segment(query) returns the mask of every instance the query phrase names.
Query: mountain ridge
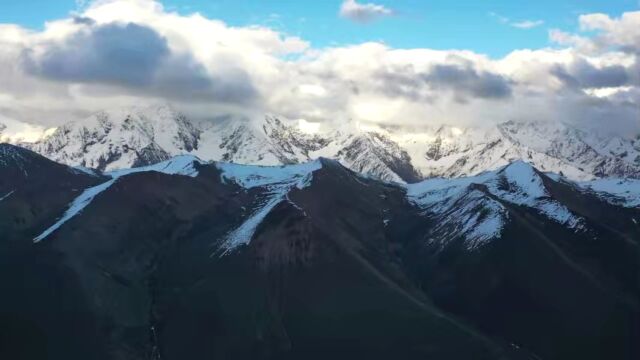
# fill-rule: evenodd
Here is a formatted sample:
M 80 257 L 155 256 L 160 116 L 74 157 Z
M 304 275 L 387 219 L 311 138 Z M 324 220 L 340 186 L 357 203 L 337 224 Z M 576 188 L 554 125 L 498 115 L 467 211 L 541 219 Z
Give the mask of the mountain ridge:
M 612 177 L 621 178 L 640 178 L 640 139 L 625 139 L 618 137 L 596 135 L 564 124 L 547 122 L 529 123 L 510 121 L 486 128 L 442 126 L 413 131 L 375 126 L 363 127 L 353 122 L 311 133 L 303 131 L 296 122 L 267 114 L 263 119 L 253 120 L 231 116 L 214 121 L 194 121 L 167 105 L 159 106 L 128 108 L 99 112 L 86 119 L 67 123 L 48 133 L 42 139 L 32 143 L 18 142 L 21 146 L 29 148 L 53 160 L 70 165 L 98 169 L 103 171 L 149 165 L 183 154 L 193 154 L 207 161 L 214 160 L 257 165 L 279 165 L 301 163 L 320 157 L 337 159 L 351 169 L 383 180 L 413 183 L 429 177 L 455 177 L 475 175 L 484 171 L 496 169 L 518 159 L 529 161 L 543 171 L 557 172 L 575 180 Z

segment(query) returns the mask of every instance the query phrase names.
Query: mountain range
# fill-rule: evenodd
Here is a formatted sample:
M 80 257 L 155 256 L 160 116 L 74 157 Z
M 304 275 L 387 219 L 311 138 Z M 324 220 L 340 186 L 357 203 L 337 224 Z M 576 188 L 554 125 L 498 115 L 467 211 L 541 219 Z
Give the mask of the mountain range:
M 135 116 L 118 123 L 96 115 L 96 125 L 69 124 L 35 146 L 49 157 L 61 156 L 71 167 L 19 146 L 0 143 L 0 324 L 1 358 L 68 359 L 426 359 L 638 359 L 640 347 L 640 179 L 599 178 L 581 153 L 571 157 L 583 170 L 561 175 L 520 160 L 490 163 L 495 169 L 464 177 L 419 179 L 426 169 L 413 163 L 410 147 L 370 133 L 349 136 L 344 148 L 322 136 L 302 135 L 275 118 L 266 118 L 263 130 L 247 127 L 237 132 L 223 122 L 205 130 L 180 117 L 163 117 L 179 127 L 140 128 L 144 122 Z M 460 159 L 480 152 L 455 147 L 443 140 L 429 155 L 435 163 L 454 154 Z M 617 176 L 635 167 L 627 154 L 597 168 Z M 215 148 L 223 162 L 211 162 L 192 155 Z M 315 158 L 320 150 L 340 147 L 338 159 Z M 545 137 L 546 145 L 568 158 L 570 151 Z M 239 161 L 290 164 L 279 166 L 242 165 L 230 162 Z M 456 166 L 456 176 L 479 168 Z M 566 174 L 590 174 L 589 178 L 573 179 Z M 530 159 L 551 159 L 535 151 Z M 387 154 L 400 163 L 384 163 Z M 508 142 L 515 145 L 522 128 Z M 171 157 L 179 149 L 190 154 Z M 127 151 L 118 139 L 129 140 Z M 249 153 L 246 143 L 257 146 Z
M 628 138 L 591 133 L 566 124 L 554 122 L 508 122 L 486 127 L 465 127 L 441 126 L 416 128 L 367 126 L 351 121 L 326 127 L 314 132 L 303 131 L 299 122 L 272 115 L 259 119 L 247 119 L 237 116 L 227 116 L 205 121 L 191 119 L 167 105 L 150 107 L 128 108 L 99 112 L 86 119 L 67 123 L 57 128 L 44 130 L 37 141 L 25 142 L 23 137 L 3 136 L 0 124 L 0 138 L 30 149 L 60 163 L 105 171 L 150 165 L 178 155 L 191 154 L 202 159 L 256 165 L 281 165 L 302 163 L 322 157 L 334 159 L 354 171 L 387 181 L 414 183 L 427 178 L 468 176 L 499 168 L 515 160 L 524 160 L 542 171 L 552 171 L 574 180 L 588 180 L 596 178 L 640 178 L 640 137 Z

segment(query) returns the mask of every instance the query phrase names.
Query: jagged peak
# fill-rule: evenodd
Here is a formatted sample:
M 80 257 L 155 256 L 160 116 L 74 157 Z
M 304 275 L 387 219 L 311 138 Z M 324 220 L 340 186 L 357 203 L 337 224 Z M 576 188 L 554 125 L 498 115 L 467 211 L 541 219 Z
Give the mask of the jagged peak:
M 522 160 L 516 160 L 498 170 L 495 178 L 487 182 L 496 193 L 498 191 L 516 195 L 518 196 L 518 202 L 525 201 L 524 198 L 535 199 L 548 196 L 548 192 L 542 178 L 543 174 L 533 166 L 527 162 Z
M 64 131 L 78 127 L 81 128 L 90 128 L 96 126 L 105 127 L 111 124 L 120 125 L 128 121 L 134 120 L 140 122 L 151 124 L 173 122 L 186 116 L 168 104 L 145 105 L 135 105 L 125 106 L 109 109 L 104 109 L 96 111 L 81 119 L 68 122 L 58 128 Z

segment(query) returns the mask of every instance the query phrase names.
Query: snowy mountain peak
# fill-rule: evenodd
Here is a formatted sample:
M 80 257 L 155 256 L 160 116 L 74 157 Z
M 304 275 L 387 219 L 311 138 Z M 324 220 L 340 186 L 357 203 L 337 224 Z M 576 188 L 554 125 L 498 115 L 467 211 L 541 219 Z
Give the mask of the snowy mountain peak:
M 467 247 L 472 250 L 490 239 L 500 237 L 500 232 L 507 219 L 505 204 L 509 204 L 528 208 L 566 227 L 580 231 L 584 220 L 574 214 L 562 204 L 552 198 L 544 183 L 544 175 L 526 161 L 517 160 L 495 171 L 485 172 L 476 176 L 453 179 L 429 179 L 417 184 L 407 185 L 407 195 L 410 200 L 424 211 L 439 219 L 434 235 L 441 239 L 451 240 L 463 233 L 467 240 Z
M 181 114 L 166 106 L 140 108 L 138 107 L 98 112 L 83 120 L 68 123 L 60 127 L 50 136 L 28 147 L 56 161 L 76 166 L 82 166 L 106 171 L 147 165 L 166 160 L 173 155 L 190 152 L 197 147 L 200 131 Z
M 521 160 L 518 160 L 511 163 L 498 171 L 499 179 L 504 182 L 504 183 L 497 186 L 507 184 L 513 188 L 512 191 L 520 192 L 524 196 L 535 198 L 540 198 L 548 195 L 545 188 L 541 177 L 536 169 L 528 163 Z
M 277 165 L 302 163 L 322 157 L 335 159 L 355 171 L 388 181 L 412 183 L 428 177 L 455 177 L 470 176 L 499 168 L 517 160 L 524 160 L 544 172 L 555 172 L 574 180 L 582 181 L 605 177 L 640 178 L 640 139 L 629 139 L 593 134 L 559 122 L 526 122 L 510 121 L 493 126 L 475 127 L 438 126 L 418 128 L 384 127 L 349 121 L 311 131 L 301 131 L 301 120 L 291 120 L 271 114 L 255 119 L 230 116 L 204 121 L 193 121 L 168 105 L 148 107 L 135 107 L 98 112 L 86 119 L 65 124 L 44 139 L 25 146 L 57 162 L 107 171 L 150 165 L 181 154 L 192 154 L 207 161 L 219 161 L 260 165 Z

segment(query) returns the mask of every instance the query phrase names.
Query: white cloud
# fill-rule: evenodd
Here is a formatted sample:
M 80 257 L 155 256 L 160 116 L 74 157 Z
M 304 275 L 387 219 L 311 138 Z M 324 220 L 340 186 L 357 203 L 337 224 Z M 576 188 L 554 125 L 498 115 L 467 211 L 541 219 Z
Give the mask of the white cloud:
M 540 26 L 544 24 L 544 20 L 528 20 L 514 21 L 507 17 L 501 15 L 495 12 L 489 12 L 489 16 L 493 17 L 499 22 L 506 25 L 517 28 L 522 29 L 531 29 Z
M 617 18 L 612 18 L 605 14 L 586 14 L 579 17 L 580 28 L 584 31 L 594 31 L 599 32 L 597 36 L 593 38 L 593 44 L 601 50 L 606 50 L 612 47 L 616 47 L 626 51 L 640 52 L 640 11 L 623 13 L 621 17 Z
M 359 23 L 366 23 L 385 16 L 389 16 L 393 14 L 392 10 L 382 5 L 371 3 L 359 3 L 355 0 L 344 0 L 340 8 L 340 16 Z
M 359 122 L 395 125 L 480 124 L 516 119 L 522 120 L 553 119 L 602 125 L 605 130 L 640 128 L 640 67 L 637 36 L 640 28 L 640 13 L 626 13 L 617 18 L 585 15 L 580 18 L 581 27 L 589 33 L 574 33 L 552 30 L 549 37 L 561 48 L 529 49 L 515 51 L 498 60 L 468 50 L 396 49 L 384 44 L 372 42 L 343 47 L 313 48 L 306 40 L 263 26 L 235 27 L 197 13 L 181 14 L 167 10 L 159 3 L 149 0 L 100 0 L 89 5 L 86 10 L 69 18 L 48 22 L 42 31 L 28 30 L 15 25 L 0 25 L 0 115 L 45 126 L 53 126 L 99 109 L 151 102 L 169 102 L 189 113 L 210 116 L 237 112 L 251 116 L 273 113 L 315 124 L 352 119 Z
M 544 24 L 544 20 L 523 20 L 525 21 L 520 21 L 511 23 L 510 25 L 517 28 L 524 29 L 529 29 L 533 28 L 538 27 Z

